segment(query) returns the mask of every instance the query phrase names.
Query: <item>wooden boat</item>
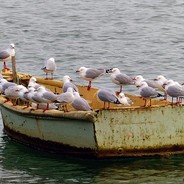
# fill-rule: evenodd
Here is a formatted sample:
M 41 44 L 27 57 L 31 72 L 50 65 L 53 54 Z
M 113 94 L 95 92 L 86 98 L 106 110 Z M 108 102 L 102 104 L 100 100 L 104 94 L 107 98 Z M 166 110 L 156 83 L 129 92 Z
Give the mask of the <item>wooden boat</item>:
M 85 157 L 103 158 L 118 157 L 146 156 L 157 155 L 179 154 L 184 153 L 184 105 L 171 105 L 169 101 L 153 100 L 152 102 L 152 106 L 143 107 L 144 100 L 137 96 L 130 95 L 126 94 L 135 102 L 132 106 L 128 107 L 114 105 L 110 105 L 110 109 L 103 109 L 103 103 L 99 102 L 96 97 L 97 88 L 92 88 L 89 92 L 85 86 L 78 86 L 81 96 L 88 100 L 89 103 L 93 109 L 93 111 L 76 111 L 70 105 L 68 113 L 61 110 L 50 110 L 44 111 L 40 109 L 34 110 L 31 108 L 23 109 L 23 105 L 13 106 L 11 102 L 5 102 L 5 97 L 0 96 L 0 106 L 4 128 L 4 132 L 13 139 L 19 142 L 38 149 L 43 149 L 50 152 L 54 152 Z M 39 77 L 36 77 L 39 84 L 45 85 L 48 88 L 57 93 L 61 93 L 62 89 L 62 82 L 57 80 L 45 80 Z M 17 73 L 17 80 L 22 84 L 27 85 L 28 81 L 31 76 L 26 74 Z M 4 72 L 2 76 L 13 81 L 11 73 Z

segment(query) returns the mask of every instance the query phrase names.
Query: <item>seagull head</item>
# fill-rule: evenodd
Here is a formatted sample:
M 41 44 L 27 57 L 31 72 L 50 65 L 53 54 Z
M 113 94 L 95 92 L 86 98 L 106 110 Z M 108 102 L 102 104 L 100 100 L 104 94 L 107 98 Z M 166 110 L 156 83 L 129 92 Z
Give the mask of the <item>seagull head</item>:
M 107 68 L 106 73 L 111 73 L 116 74 L 120 73 L 120 70 L 117 68 L 110 68 L 112 69 L 108 69 Z
M 133 80 L 136 81 L 140 81 L 140 82 L 144 80 L 143 76 L 142 75 L 138 75 L 134 77 Z
M 66 74 L 63 78 L 63 81 L 64 83 L 70 81 L 74 81 L 71 79 L 72 78 L 67 75 Z
M 121 94 L 120 92 L 118 96 L 120 99 L 125 97 L 125 95 L 122 91 Z
M 152 80 L 156 81 L 166 81 L 167 80 L 163 75 L 159 75 L 154 79 Z
M 36 82 L 38 80 L 34 77 L 31 77 L 30 80 L 32 82 Z
M 81 67 L 76 70 L 76 72 L 82 73 L 80 72 L 84 72 L 88 69 L 85 67 Z
M 51 60 L 49 61 L 55 62 L 55 59 L 52 57 L 48 59 Z
M 136 87 L 140 88 L 147 87 L 148 87 L 148 84 L 147 83 L 142 81 L 142 82 L 136 84 Z
M 12 49 L 16 48 L 15 47 L 15 46 L 12 42 L 10 45 L 11 50 Z

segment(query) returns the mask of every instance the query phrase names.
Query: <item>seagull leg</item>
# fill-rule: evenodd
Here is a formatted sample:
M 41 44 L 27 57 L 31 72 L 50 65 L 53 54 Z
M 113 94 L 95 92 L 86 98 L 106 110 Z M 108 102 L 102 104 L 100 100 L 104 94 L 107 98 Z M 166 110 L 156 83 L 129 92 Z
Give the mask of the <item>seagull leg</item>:
M 121 93 L 123 88 L 122 84 L 121 86 L 120 84 L 120 89 L 119 93 Z
M 109 110 L 110 106 L 110 102 L 108 102 L 108 107 L 107 107 Z
M 91 86 L 91 82 L 90 80 L 87 88 L 87 90 L 90 90 Z
M 49 79 L 53 80 L 53 73 L 51 73 L 51 78 Z
M 17 106 L 17 99 L 16 99 L 12 101 L 13 106 Z
M 48 80 L 48 75 L 46 71 L 46 76 L 45 80 Z
M 29 107 L 30 105 L 28 101 L 27 104 L 23 109 L 23 110 Z
M 144 107 L 146 107 L 146 103 L 147 101 L 145 97 L 144 102 L 145 100 Z
M 67 103 L 65 106 L 65 112 L 69 112 L 67 108 Z
M 46 108 L 42 111 L 44 112 L 49 109 L 49 104 L 48 102 Z
M 167 100 L 167 93 L 165 93 L 164 98 L 164 100 Z
M 4 60 L 4 69 L 6 70 L 10 70 L 11 69 L 7 68 L 6 63 Z

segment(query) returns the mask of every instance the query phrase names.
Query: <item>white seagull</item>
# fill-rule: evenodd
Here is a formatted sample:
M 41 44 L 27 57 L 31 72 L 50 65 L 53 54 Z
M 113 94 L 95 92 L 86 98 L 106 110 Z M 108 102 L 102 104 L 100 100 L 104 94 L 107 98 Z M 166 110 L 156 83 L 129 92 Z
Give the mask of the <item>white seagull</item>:
M 172 80 L 170 80 L 166 81 L 163 85 L 163 86 L 168 96 L 169 95 L 172 99 L 172 104 L 174 104 L 173 100 L 175 99 L 173 98 L 177 98 L 177 100 L 176 104 L 178 103 L 182 103 L 182 98 L 184 98 L 184 86 L 180 85 L 179 83 Z
M 74 100 L 73 88 L 69 87 L 65 93 L 60 93 L 62 94 L 57 95 L 57 97 L 55 101 L 55 103 L 60 103 L 58 104 L 64 105 L 64 112 L 68 112 L 67 105 L 67 104 L 71 104 Z
M 129 76 L 125 74 L 122 74 L 118 68 L 112 68 L 108 70 L 107 69 L 107 73 L 108 73 L 112 74 L 110 75 L 112 82 L 120 86 L 120 90 L 119 93 L 122 92 L 123 85 L 129 85 L 134 83 L 132 77 Z
M 99 89 L 97 92 L 97 96 L 98 100 L 104 102 L 104 107 L 103 107 L 105 110 L 105 103 L 108 103 L 108 108 L 107 106 L 108 110 L 110 107 L 110 103 L 118 104 L 122 104 L 121 103 L 116 95 L 111 90 L 107 89 Z
M 73 95 L 74 93 L 74 99 L 71 105 L 73 105 L 71 106 L 77 110 L 86 111 L 91 111 L 92 109 L 88 103 L 84 98 L 82 98 L 78 92 L 74 92 Z
M 63 92 L 66 92 L 69 87 L 72 87 L 73 91 L 79 92 L 78 91 L 78 89 L 76 85 L 72 83 L 73 80 L 67 75 L 66 74 L 63 78 Z
M 148 86 L 156 89 L 157 87 L 155 80 L 151 80 L 145 79 L 142 75 L 138 75 L 133 78 L 133 79 L 135 82 L 135 87 L 137 83 L 138 85 L 139 83 L 144 81 L 145 82 L 149 85 Z
M 0 89 L 1 93 L 4 93 L 7 88 L 11 86 L 16 86 L 17 84 L 13 82 L 10 82 L 3 78 L 1 79 L 0 80 Z
M 45 61 L 43 67 L 41 69 L 45 72 L 46 76 L 45 80 L 46 79 L 53 79 L 53 73 L 54 73 L 56 69 L 56 65 L 55 60 L 54 58 L 49 58 L 49 59 Z M 48 74 L 50 73 L 51 74 L 51 78 L 48 78 Z
M 16 104 L 17 100 L 19 97 L 19 91 L 26 88 L 27 87 L 25 87 L 22 85 L 14 85 L 16 86 L 11 86 L 7 88 L 4 92 L 4 95 L 8 98 L 5 102 L 9 101 L 10 99 L 12 103 L 13 105 L 14 106 L 18 105 Z M 14 101 L 11 100 L 16 100 Z
M 141 97 L 144 97 L 142 98 L 146 101 L 145 102 L 144 106 L 146 106 L 146 103 L 147 99 L 150 99 L 150 107 L 151 105 L 151 99 L 154 98 L 158 97 L 162 97 L 163 95 L 159 93 L 153 88 L 148 86 L 149 85 L 145 82 L 142 82 L 136 86 L 139 88 Z
M 91 68 L 81 67 L 77 70 L 75 71 L 78 72 L 80 76 L 83 80 L 85 80 L 89 81 L 89 83 L 87 89 L 88 90 L 90 90 L 92 81 L 98 78 L 107 72 L 106 71 L 105 69 L 99 69 Z
M 123 106 L 130 106 L 134 103 L 133 102 L 128 96 L 127 98 L 123 92 L 121 92 L 118 96 L 119 101 L 120 101 Z
M 49 104 L 55 102 L 57 98 L 57 95 L 45 88 L 46 87 L 41 86 L 35 91 L 37 91 L 34 97 L 36 100 L 36 101 L 40 102 L 37 104 L 42 103 L 47 103 L 47 105 L 45 109 L 44 110 L 44 111 L 49 110 Z M 39 105 L 38 106 L 39 108 Z
M 11 43 L 9 48 L 0 52 L 0 61 L 1 59 L 4 63 L 4 69 L 10 70 L 11 69 L 7 68 L 6 63 L 6 61 L 11 60 L 12 57 L 15 56 L 15 48 L 14 50 L 15 46 L 13 43 Z
M 37 79 L 34 77 L 32 77 L 29 79 L 28 88 L 34 87 L 32 88 L 38 89 L 41 85 L 37 83 Z

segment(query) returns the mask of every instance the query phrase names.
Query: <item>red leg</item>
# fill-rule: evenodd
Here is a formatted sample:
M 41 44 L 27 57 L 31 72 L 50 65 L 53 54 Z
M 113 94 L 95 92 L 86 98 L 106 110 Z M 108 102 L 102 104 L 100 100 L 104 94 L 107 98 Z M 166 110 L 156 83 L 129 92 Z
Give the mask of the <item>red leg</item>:
M 144 104 L 145 107 L 146 105 L 147 100 L 145 99 L 144 98 L 145 103 Z
M 87 90 L 90 90 L 91 86 L 91 82 L 90 80 L 87 88 Z
M 121 86 L 120 84 L 120 89 L 119 93 L 121 93 L 123 88 L 122 84 Z
M 44 112 L 49 109 L 49 104 L 48 102 L 46 108 L 42 111 Z
M 4 60 L 4 69 L 6 70 L 10 70 L 11 69 L 7 68 L 6 63 Z

